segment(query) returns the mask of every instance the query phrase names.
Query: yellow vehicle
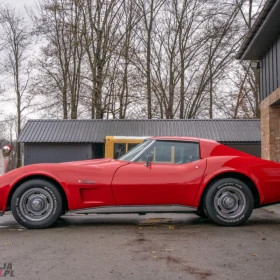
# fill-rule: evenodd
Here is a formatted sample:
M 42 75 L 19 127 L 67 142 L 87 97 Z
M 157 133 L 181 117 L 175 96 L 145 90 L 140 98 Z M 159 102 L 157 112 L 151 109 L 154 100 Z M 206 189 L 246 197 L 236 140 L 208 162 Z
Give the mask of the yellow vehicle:
M 106 136 L 105 141 L 105 158 L 112 158 L 116 159 L 118 158 L 127 152 L 134 147 L 141 143 L 146 139 L 150 137 L 144 136 L 140 137 L 136 136 Z

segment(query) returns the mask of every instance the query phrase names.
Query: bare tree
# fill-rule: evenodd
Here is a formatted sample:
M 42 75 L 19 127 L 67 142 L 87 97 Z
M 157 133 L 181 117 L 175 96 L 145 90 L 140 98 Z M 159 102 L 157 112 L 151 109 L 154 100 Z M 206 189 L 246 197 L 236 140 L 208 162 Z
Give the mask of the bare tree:
M 31 43 L 31 35 L 29 28 L 22 15 L 18 14 L 15 9 L 9 6 L 2 6 L 0 9 L 0 49 L 5 56 L 2 63 L 2 67 L 8 80 L 6 84 L 10 84 L 11 87 L 7 86 L 6 92 L 8 96 L 8 100 L 15 100 L 17 116 L 16 125 L 16 134 L 19 135 L 22 127 L 23 112 L 30 107 L 32 101 L 31 97 L 27 95 L 27 91 L 30 80 L 31 69 L 31 65 L 28 59 L 29 50 Z M 16 146 L 17 160 L 17 167 L 21 166 L 21 152 L 20 145 L 18 142 Z
M 46 45 L 41 46 L 41 52 L 37 59 L 38 70 L 40 74 L 41 83 L 35 83 L 35 86 L 41 86 L 41 92 L 49 98 L 52 94 L 56 104 L 62 107 L 63 117 L 65 119 L 69 118 L 74 119 L 78 118 L 78 108 L 80 101 L 80 96 L 83 89 L 82 82 L 82 64 L 84 57 L 85 51 L 83 47 L 82 40 L 85 29 L 84 23 L 82 17 L 82 10 L 79 1 L 69 0 L 45 0 L 40 3 L 35 13 L 30 13 L 34 24 L 36 34 L 46 41 Z
M 145 64 L 140 63 L 144 68 L 144 72 L 146 77 L 146 81 L 147 111 L 147 116 L 149 120 L 153 117 L 152 110 L 153 110 L 152 105 L 152 46 L 154 31 L 154 27 L 156 18 L 160 12 L 162 7 L 166 0 L 153 0 L 149 1 L 141 0 L 138 3 L 142 18 L 142 26 L 138 30 L 140 40 L 144 43 L 145 60 Z
M 129 104 L 132 100 L 134 96 L 131 89 L 129 93 L 129 78 L 134 76 L 135 74 L 133 73 L 135 69 L 132 64 L 132 61 L 134 57 L 134 50 L 133 43 L 135 39 L 135 27 L 139 22 L 141 18 L 139 15 L 137 6 L 133 0 L 129 0 L 124 2 L 124 7 L 123 5 L 124 13 L 124 22 L 123 22 L 125 30 L 125 34 L 123 42 L 120 46 L 119 53 L 121 57 L 123 68 L 121 88 L 121 91 L 119 95 L 119 119 L 125 119 L 126 115 Z
M 205 118 L 250 116 L 245 111 L 253 110 L 258 117 L 258 106 L 257 91 L 251 70 L 246 74 L 247 67 L 238 67 L 234 57 L 245 32 L 252 24 L 262 0 L 255 1 L 247 0 L 206 0 L 154 0 L 148 1 L 118 0 L 42 0 L 36 15 L 32 16 L 35 30 L 42 40 L 41 51 L 38 56 L 37 78 L 33 85 L 33 93 L 40 92 L 43 96 L 40 112 L 44 115 L 68 118 L 88 117 L 100 119 L 105 118 L 125 118 L 129 117 L 146 118 Z
M 200 1 L 193 1 L 185 0 L 183 1 L 166 1 L 164 7 L 166 13 L 162 14 L 156 27 L 155 41 L 152 48 L 154 56 L 153 72 L 154 74 L 153 82 L 155 94 L 157 98 L 161 113 L 161 117 L 172 118 L 177 117 L 184 118 L 185 97 L 189 87 L 187 73 L 192 73 L 195 69 L 197 62 L 196 56 L 201 54 L 203 46 L 206 40 L 206 36 L 201 31 L 202 19 L 203 11 L 206 7 L 204 3 Z
M 86 0 L 84 7 L 84 13 L 83 18 L 87 29 L 84 35 L 84 47 L 86 51 L 88 59 L 90 73 L 91 75 L 90 79 L 92 84 L 91 105 L 91 118 L 103 119 L 106 105 L 102 104 L 102 100 L 108 99 L 104 96 L 102 96 L 104 83 L 107 77 L 106 72 L 109 66 L 112 57 L 120 43 L 123 39 L 126 32 L 121 29 L 121 24 L 123 13 L 124 0 L 120 1 L 114 0 L 110 1 L 100 0 Z

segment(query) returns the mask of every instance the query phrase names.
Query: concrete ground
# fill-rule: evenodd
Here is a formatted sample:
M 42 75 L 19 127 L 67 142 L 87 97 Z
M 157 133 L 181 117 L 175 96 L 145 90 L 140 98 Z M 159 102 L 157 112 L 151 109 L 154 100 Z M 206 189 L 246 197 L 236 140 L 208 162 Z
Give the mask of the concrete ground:
M 246 279 L 263 280 L 280 279 L 280 209 L 278 205 L 269 208 L 254 210 L 253 214 L 244 226 L 228 228 L 217 226 L 206 219 L 201 219 L 191 214 L 169 214 L 140 216 L 136 215 L 91 215 L 87 216 L 67 215 L 59 220 L 53 228 L 42 230 L 28 230 L 18 225 L 9 213 L 0 218 L 0 269 L 5 264 L 11 263 L 14 277 L 6 276 L 7 279 L 55 279 L 59 280 L 70 279 L 87 280 L 92 279 L 105 280 L 109 279 L 116 280 L 126 279 L 133 280 L 163 280 L 167 279 L 208 280 Z

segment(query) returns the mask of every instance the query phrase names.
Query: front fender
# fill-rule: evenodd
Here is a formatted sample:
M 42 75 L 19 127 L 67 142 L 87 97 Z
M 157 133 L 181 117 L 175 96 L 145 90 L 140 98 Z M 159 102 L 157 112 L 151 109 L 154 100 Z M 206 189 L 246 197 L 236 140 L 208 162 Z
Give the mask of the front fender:
M 97 160 L 77 162 L 58 164 L 38 164 L 26 166 L 7 173 L 2 176 L 2 184 L 0 184 L 0 211 L 5 210 L 7 206 L 7 202 L 10 194 L 19 184 L 29 178 L 43 177 L 47 179 L 49 178 L 58 183 L 64 191 L 68 202 L 69 210 L 71 210 L 88 207 L 107 205 L 115 205 L 111 184 L 115 172 L 120 166 L 128 164 L 127 162 L 114 160 Z
M 69 199 L 69 192 L 66 186 L 65 182 L 61 181 L 58 176 L 46 168 L 41 169 L 38 165 L 37 170 L 34 170 L 34 166 L 31 165 L 26 167 L 16 169 L 5 174 L 0 177 L 0 211 L 6 211 L 8 200 L 10 195 L 18 185 L 30 178 L 42 177 L 47 179 L 49 178 L 53 181 L 57 182 L 61 186 L 65 192 L 67 199 Z

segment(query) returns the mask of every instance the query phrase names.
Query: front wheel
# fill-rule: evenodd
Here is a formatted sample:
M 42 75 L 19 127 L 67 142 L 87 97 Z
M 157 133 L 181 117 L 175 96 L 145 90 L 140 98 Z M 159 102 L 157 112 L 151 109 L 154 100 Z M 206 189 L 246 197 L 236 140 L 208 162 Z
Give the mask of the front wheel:
M 254 200 L 251 191 L 247 185 L 243 182 L 237 179 L 231 178 L 226 178 L 217 181 L 213 183 L 207 191 L 205 196 L 204 203 L 204 209 L 206 209 L 209 218 L 216 223 L 223 226 L 236 226 L 240 225 L 246 221 L 250 216 L 252 212 L 254 205 Z
M 55 186 L 49 182 L 38 179 L 34 179 L 36 180 L 31 180 L 24 183 L 18 187 L 12 197 L 11 203 L 11 207 L 13 215 L 17 222 L 23 226 L 27 228 L 33 229 L 46 228 L 52 226 L 59 217 L 63 211 L 61 195 Z

